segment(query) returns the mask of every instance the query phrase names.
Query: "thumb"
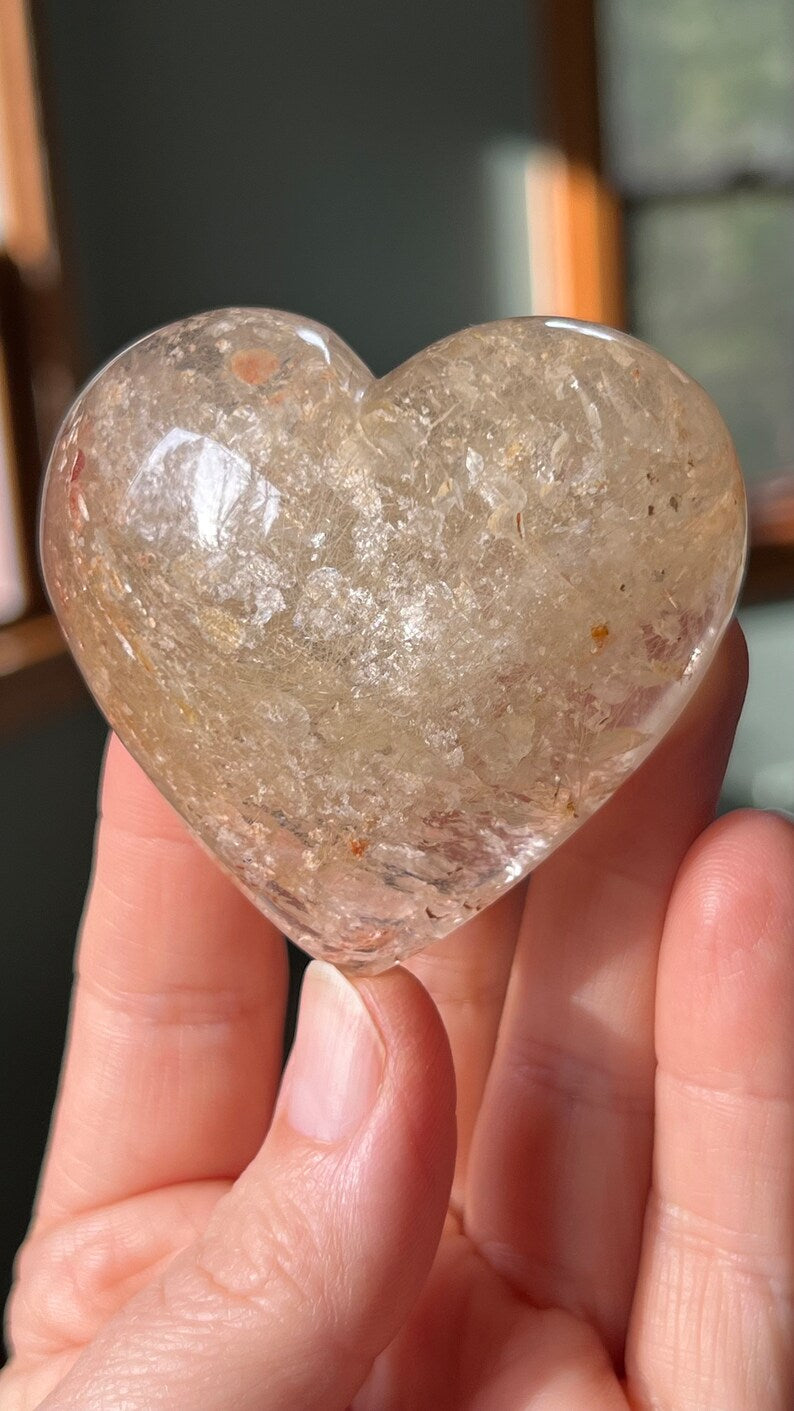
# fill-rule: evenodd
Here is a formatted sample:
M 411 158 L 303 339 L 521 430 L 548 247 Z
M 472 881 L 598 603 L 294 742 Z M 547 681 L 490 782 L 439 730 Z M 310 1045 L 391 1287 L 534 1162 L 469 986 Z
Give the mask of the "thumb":
M 214 1210 L 205 1233 L 111 1321 L 42 1407 L 60 1411 L 123 1405 L 125 1410 L 214 1411 L 303 1411 L 318 1405 L 329 1411 L 346 1407 L 367 1375 L 376 1356 L 390 1342 L 419 1295 L 437 1248 L 449 1195 L 454 1157 L 454 1079 L 446 1034 L 432 1001 L 412 975 L 397 968 L 377 978 L 351 982 L 329 966 L 315 961 L 306 973 L 297 1034 L 270 1131 L 258 1155 Z

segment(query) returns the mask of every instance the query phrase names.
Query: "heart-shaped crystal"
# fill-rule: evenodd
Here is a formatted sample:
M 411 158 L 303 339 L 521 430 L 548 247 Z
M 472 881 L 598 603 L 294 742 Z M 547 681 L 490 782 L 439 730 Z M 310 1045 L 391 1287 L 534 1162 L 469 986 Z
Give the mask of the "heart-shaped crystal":
M 561 319 L 515 319 L 467 329 L 430 347 L 379 381 L 327 328 L 285 313 L 243 309 L 202 314 L 153 333 L 123 352 L 84 391 L 64 425 L 50 463 L 43 510 L 43 559 L 50 596 L 87 682 L 113 727 L 169 800 L 260 908 L 308 951 L 354 968 L 378 969 L 443 935 L 495 899 L 598 808 L 656 744 L 685 704 L 728 621 L 741 581 L 746 535 L 743 487 L 730 437 L 704 390 L 666 360 L 626 335 Z

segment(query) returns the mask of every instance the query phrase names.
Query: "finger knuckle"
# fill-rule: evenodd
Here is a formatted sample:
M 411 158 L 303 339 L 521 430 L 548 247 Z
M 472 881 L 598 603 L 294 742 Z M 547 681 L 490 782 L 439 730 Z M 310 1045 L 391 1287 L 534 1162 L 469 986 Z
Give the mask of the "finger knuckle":
M 327 1304 L 327 1280 L 328 1254 L 304 1210 L 282 1195 L 261 1205 L 245 1200 L 231 1202 L 217 1223 L 213 1222 L 196 1249 L 195 1274 L 204 1287 L 207 1297 L 218 1300 L 247 1319 L 267 1319 L 285 1305 L 297 1309 L 311 1307 L 316 1316 L 322 1314 Z

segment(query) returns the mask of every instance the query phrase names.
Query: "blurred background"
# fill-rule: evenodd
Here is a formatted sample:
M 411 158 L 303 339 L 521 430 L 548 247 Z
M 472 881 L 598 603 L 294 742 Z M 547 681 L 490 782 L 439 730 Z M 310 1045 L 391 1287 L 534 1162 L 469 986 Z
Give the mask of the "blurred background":
M 215 305 L 250 304 L 286 308 L 329 323 L 381 374 L 424 345 L 468 323 L 517 314 L 555 313 L 625 326 L 681 364 L 710 390 L 735 436 L 751 492 L 753 546 L 741 615 L 752 653 L 752 685 L 725 786 L 724 807 L 749 804 L 794 811 L 794 8 L 788 0 L 670 0 L 658 5 L 627 0 L 403 0 L 389 7 L 366 0 L 114 0 L 0 0 L 0 885 L 3 1203 L 0 1218 L 0 1296 L 32 1202 L 64 1037 L 73 944 L 90 864 L 96 786 L 105 732 L 66 655 L 42 594 L 36 566 L 34 525 L 41 467 L 58 420 L 83 378 L 123 343 L 160 323 Z

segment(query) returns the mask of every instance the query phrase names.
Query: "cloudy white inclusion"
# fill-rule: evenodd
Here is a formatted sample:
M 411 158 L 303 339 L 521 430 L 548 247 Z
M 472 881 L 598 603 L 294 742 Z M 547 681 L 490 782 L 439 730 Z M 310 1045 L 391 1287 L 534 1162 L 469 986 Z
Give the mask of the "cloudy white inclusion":
M 146 501 L 155 481 L 167 474 L 173 488 L 192 507 L 196 539 L 204 546 L 217 549 L 224 541 L 229 523 L 242 501 L 246 501 L 246 512 L 260 514 L 262 537 L 268 534 L 280 512 L 280 491 L 261 474 L 255 474 L 247 459 L 210 437 L 177 427 L 171 429 L 156 445 L 131 483 L 125 499 L 129 501 Z

